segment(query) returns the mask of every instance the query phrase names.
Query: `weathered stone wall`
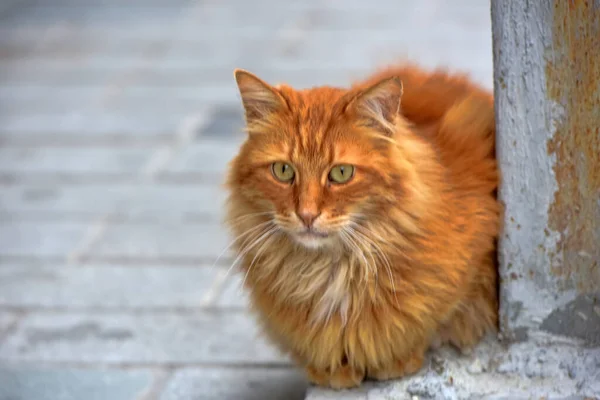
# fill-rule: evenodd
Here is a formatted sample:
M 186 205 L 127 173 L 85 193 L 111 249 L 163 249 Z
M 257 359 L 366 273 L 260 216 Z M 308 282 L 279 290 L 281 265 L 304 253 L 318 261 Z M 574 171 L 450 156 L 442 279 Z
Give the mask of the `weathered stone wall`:
M 504 336 L 511 340 L 522 341 L 533 335 L 549 333 L 582 340 L 585 345 L 600 346 L 600 0 L 511 1 L 497 0 L 492 2 L 493 43 L 495 70 L 494 75 L 498 134 L 497 145 L 503 178 L 499 197 L 505 205 L 504 231 L 499 244 L 501 287 L 501 325 Z

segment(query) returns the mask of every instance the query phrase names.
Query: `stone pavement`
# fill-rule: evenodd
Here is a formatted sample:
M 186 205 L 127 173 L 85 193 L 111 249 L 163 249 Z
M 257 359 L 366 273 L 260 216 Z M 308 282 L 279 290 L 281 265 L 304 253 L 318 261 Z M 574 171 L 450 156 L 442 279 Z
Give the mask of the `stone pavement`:
M 307 385 L 304 377 L 257 335 L 257 330 L 246 308 L 239 277 L 227 273 L 232 259 L 227 252 L 214 267 L 213 263 L 229 241 L 220 223 L 223 171 L 242 138 L 239 100 L 231 71 L 236 67 L 246 68 L 273 83 L 285 81 L 295 85 L 344 84 L 376 67 L 407 56 L 427 66 L 448 65 L 468 71 L 479 81 L 491 88 L 492 66 L 489 6 L 488 1 L 330 0 L 285 1 L 267 0 L 0 0 L 0 399 L 47 400 L 303 399 Z

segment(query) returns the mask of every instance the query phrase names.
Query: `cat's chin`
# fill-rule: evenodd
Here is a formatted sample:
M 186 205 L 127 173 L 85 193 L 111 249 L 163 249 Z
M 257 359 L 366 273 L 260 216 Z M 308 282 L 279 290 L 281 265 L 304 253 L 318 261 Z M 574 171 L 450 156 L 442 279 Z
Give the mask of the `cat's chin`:
M 331 235 L 327 235 L 308 233 L 292 233 L 293 240 L 304 247 L 308 249 L 319 249 L 331 245 L 332 241 Z

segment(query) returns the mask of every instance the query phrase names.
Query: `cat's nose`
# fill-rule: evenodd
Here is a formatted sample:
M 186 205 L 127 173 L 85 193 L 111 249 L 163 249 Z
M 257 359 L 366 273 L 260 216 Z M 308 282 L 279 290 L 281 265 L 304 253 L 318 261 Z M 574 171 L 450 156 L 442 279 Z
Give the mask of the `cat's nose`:
M 305 226 L 310 228 L 315 220 L 320 214 L 317 210 L 313 210 L 308 208 L 303 208 L 305 209 L 300 209 L 297 213 L 298 217 L 302 220 L 305 225 Z

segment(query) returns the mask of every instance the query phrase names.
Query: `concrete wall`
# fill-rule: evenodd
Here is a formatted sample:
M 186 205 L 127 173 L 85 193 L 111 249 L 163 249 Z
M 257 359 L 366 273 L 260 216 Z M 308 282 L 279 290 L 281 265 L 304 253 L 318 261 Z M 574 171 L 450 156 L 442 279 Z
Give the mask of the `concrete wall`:
M 501 328 L 506 339 L 519 341 L 549 333 L 582 340 L 585 345 L 600 345 L 600 0 L 536 0 L 516 1 L 494 0 L 492 4 L 495 91 L 498 129 L 497 149 L 503 177 L 499 196 L 505 207 L 505 226 L 499 245 L 501 288 Z

